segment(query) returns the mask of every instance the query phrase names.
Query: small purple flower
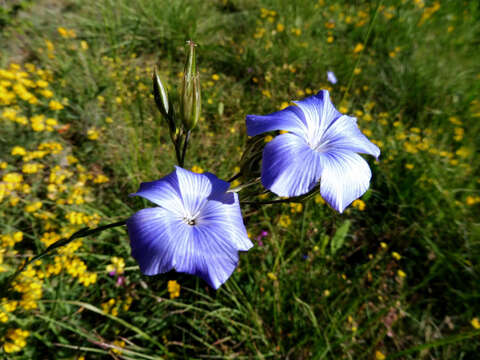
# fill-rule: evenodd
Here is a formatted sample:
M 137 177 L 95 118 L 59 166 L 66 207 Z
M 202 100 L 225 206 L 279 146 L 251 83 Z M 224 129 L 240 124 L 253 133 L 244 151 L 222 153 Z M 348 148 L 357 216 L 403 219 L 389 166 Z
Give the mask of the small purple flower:
M 197 174 L 176 166 L 175 171 L 157 181 L 142 183 L 138 192 L 132 195 L 148 199 L 159 206 L 141 210 L 127 220 L 127 225 L 133 257 L 137 260 L 144 275 L 154 275 L 174 270 L 198 276 L 205 280 L 212 288 L 218 289 L 231 275 L 238 263 L 238 251 L 248 251 L 253 245 L 247 235 L 239 205 L 238 194 L 228 193 L 229 183 L 219 179 L 211 173 Z
M 327 71 L 327 79 L 330 83 L 335 84 L 337 83 L 337 79 L 333 71 Z
M 260 235 L 263 237 L 264 237 L 268 236 L 268 232 L 265 230 L 263 230 Z
M 295 102 L 297 106 L 290 106 L 280 111 L 267 115 L 246 115 L 247 134 L 252 136 L 275 130 L 284 130 L 290 132 L 276 137 L 264 147 L 261 178 L 263 186 L 279 196 L 298 196 L 308 193 L 320 180 L 320 192 L 325 201 L 341 213 L 348 205 L 365 193 L 369 186 L 371 172 L 368 164 L 358 153 L 370 154 L 377 158 L 380 154 L 379 148 L 367 139 L 358 128 L 355 118 L 340 114 L 332 104 L 327 90 L 322 90 L 316 95 Z

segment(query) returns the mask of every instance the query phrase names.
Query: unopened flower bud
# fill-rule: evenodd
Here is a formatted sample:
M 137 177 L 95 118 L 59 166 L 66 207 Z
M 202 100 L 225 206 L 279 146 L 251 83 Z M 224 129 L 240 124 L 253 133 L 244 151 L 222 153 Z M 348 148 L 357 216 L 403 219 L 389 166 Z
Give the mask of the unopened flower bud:
M 168 93 L 166 88 L 163 84 L 157 71 L 157 69 L 155 66 L 153 76 L 153 92 L 156 105 L 159 110 L 163 116 L 168 117 L 169 111 Z
M 153 92 L 156 105 L 160 112 L 167 121 L 172 139 L 174 141 L 180 130 L 177 126 L 173 107 L 168 97 L 168 93 L 166 88 L 162 82 L 158 73 L 156 67 L 155 67 L 153 75 Z
M 189 47 L 188 51 L 187 60 L 185 66 L 182 91 L 180 104 L 181 106 L 181 117 L 186 131 L 193 129 L 197 123 L 200 116 L 201 108 L 201 92 L 198 72 L 196 67 L 195 50 L 196 44 L 192 41 L 188 41 L 187 43 Z

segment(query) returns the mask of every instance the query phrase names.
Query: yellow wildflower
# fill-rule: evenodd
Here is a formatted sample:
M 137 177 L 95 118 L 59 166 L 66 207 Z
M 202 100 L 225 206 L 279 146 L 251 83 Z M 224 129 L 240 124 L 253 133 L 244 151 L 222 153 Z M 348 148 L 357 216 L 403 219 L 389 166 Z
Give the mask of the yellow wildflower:
M 397 252 L 392 252 L 392 255 L 396 260 L 400 260 L 401 259 L 401 255 Z
M 363 51 L 364 47 L 364 45 L 360 43 L 357 43 L 353 51 L 356 55 L 356 53 L 361 53 L 359 52 Z
M 277 276 L 272 272 L 269 272 L 267 275 L 269 279 L 274 281 L 277 280 Z
M 476 317 L 471 320 L 471 325 L 476 329 L 480 329 L 480 322 L 478 318 Z
M 325 202 L 323 198 L 322 198 L 320 194 L 317 194 L 315 197 L 315 203 L 318 204 L 324 204 Z
M 125 265 L 125 262 L 123 258 L 116 257 L 112 257 L 111 260 L 111 264 L 107 265 L 106 270 L 106 271 L 110 273 L 113 272 L 118 275 L 123 274 Z
M 11 155 L 17 155 L 22 156 L 26 155 L 27 152 L 26 152 L 25 148 L 24 148 L 20 146 L 15 146 L 11 151 Z
M 51 90 L 47 89 L 45 89 L 40 91 L 39 91 L 41 95 L 45 97 L 46 98 L 52 98 L 54 94 Z
M 58 27 L 57 30 L 60 35 L 65 38 L 68 38 L 68 33 L 66 29 L 62 27 Z
M 106 176 L 102 174 L 97 175 L 94 179 L 93 182 L 97 184 L 105 183 L 109 181 L 109 178 Z
M 204 172 L 204 170 L 200 167 L 196 165 L 194 165 L 191 169 L 192 172 L 200 174 Z
M 282 214 L 279 219 L 278 221 L 278 225 L 281 227 L 287 228 L 291 223 L 291 219 L 288 215 L 284 214 Z
M 357 199 L 352 204 L 353 207 L 356 208 L 361 211 L 364 211 L 366 206 L 365 202 L 363 200 Z
M 125 347 L 125 341 L 121 340 L 115 340 L 113 343 L 116 347 L 123 348 Z M 112 351 L 117 354 L 121 354 L 123 352 L 120 349 L 114 348 Z
M 22 168 L 22 172 L 26 174 L 31 174 L 36 173 L 40 170 L 44 168 L 44 166 L 43 164 L 35 163 L 26 163 L 28 164 L 24 164 Z
M 43 204 L 39 201 L 36 202 L 32 203 L 31 203 L 25 206 L 24 210 L 27 212 L 31 213 L 36 211 L 40 209 L 41 208 Z
M 88 139 L 92 140 L 96 140 L 100 137 L 100 133 L 99 133 L 98 129 L 97 129 L 93 127 L 89 129 L 88 128 L 87 135 Z
M 297 35 L 295 36 L 300 36 L 302 32 L 301 29 L 297 28 L 292 28 L 291 30 L 292 34 Z
M 64 107 L 61 103 L 55 100 L 51 100 L 49 103 L 49 108 L 54 111 L 63 109 Z
M 176 298 L 180 296 L 180 286 L 176 280 L 170 280 L 167 285 L 167 289 L 170 295 L 170 299 L 172 299 Z

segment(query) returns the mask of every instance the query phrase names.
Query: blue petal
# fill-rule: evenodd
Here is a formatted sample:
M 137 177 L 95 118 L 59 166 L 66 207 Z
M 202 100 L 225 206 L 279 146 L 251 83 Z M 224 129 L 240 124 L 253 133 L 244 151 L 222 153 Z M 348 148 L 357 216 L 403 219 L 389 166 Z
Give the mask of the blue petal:
M 176 166 L 176 172 L 178 180 L 178 184 L 185 209 L 193 216 L 199 213 L 209 199 L 225 193 L 228 189 L 230 185 L 228 182 L 218 179 L 214 174 L 208 173 L 198 174 L 184 169 L 180 167 Z
M 215 198 L 218 194 L 222 194 L 226 192 L 230 185 L 228 182 L 218 179 L 214 174 L 209 173 L 197 174 L 179 167 L 176 167 L 175 171 L 159 180 L 151 182 L 142 183 L 139 190 L 131 196 L 141 196 L 164 208 L 183 216 L 187 214 L 193 215 L 199 212 L 209 198 Z
M 209 201 L 203 209 L 197 222 L 199 226 L 203 227 L 208 226 L 211 233 L 214 233 L 217 238 L 224 237 L 239 251 L 248 251 L 253 245 L 248 236 L 244 225 L 239 203 L 238 198 L 238 194 L 234 193 L 228 193 L 223 195 L 223 198 L 219 198 L 218 201 Z
M 179 241 L 184 241 L 184 234 L 179 233 L 187 225 L 183 223 L 182 218 L 165 209 L 159 207 L 140 210 L 127 220 L 127 227 L 130 240 L 132 255 L 138 262 L 142 273 L 149 275 L 154 275 L 170 271 L 173 268 L 175 249 Z
M 276 137 L 265 146 L 262 163 L 262 172 L 261 176 L 263 186 L 280 196 L 298 196 L 309 192 L 319 180 L 321 174 L 322 162 L 320 154 L 311 149 L 307 144 L 304 139 L 293 134 L 284 134 Z
M 368 188 L 371 177 L 371 172 L 367 162 L 359 155 L 353 152 L 347 151 L 334 151 L 322 154 L 323 170 L 321 174 L 321 179 L 320 192 L 325 201 L 330 204 L 333 208 L 342 213 L 349 204 L 364 194 Z
M 325 151 L 346 150 L 361 153 L 369 154 L 378 159 L 381 150 L 367 138 L 360 130 L 357 125 L 355 118 L 344 115 L 337 119 L 325 132 L 321 139 L 322 147 Z
M 329 127 L 331 123 L 342 115 L 335 108 L 330 99 L 329 91 L 325 90 L 321 90 L 318 94 L 306 98 L 300 101 L 295 102 L 304 114 L 308 129 L 307 135 L 307 140 L 311 143 L 320 138 L 325 130 Z
M 250 136 L 255 136 L 262 133 L 277 130 L 284 130 L 301 135 L 305 133 L 306 129 L 306 122 L 302 112 L 297 106 L 290 106 L 282 110 L 266 115 L 247 115 L 246 120 L 247 134 Z
M 142 183 L 139 190 L 135 193 L 129 195 L 132 196 L 140 196 L 166 209 L 168 209 L 176 213 L 180 216 L 184 216 L 183 204 L 180 196 L 180 192 L 177 175 L 173 172 L 160 179 L 155 181 Z

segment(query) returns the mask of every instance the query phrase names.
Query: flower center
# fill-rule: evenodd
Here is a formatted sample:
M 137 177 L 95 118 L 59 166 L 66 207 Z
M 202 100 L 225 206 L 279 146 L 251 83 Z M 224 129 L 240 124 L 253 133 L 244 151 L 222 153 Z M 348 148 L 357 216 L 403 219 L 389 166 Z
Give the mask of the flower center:
M 327 139 L 324 139 L 320 138 L 320 140 L 316 140 L 309 143 L 310 148 L 315 151 L 320 153 L 323 152 L 327 152 L 330 148 L 330 143 L 331 141 Z
M 196 221 L 195 218 L 193 218 L 185 216 L 183 219 L 183 221 L 187 224 L 191 226 L 196 225 Z

